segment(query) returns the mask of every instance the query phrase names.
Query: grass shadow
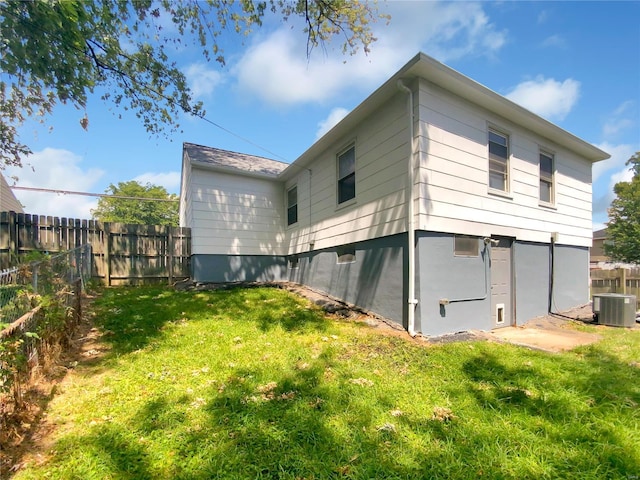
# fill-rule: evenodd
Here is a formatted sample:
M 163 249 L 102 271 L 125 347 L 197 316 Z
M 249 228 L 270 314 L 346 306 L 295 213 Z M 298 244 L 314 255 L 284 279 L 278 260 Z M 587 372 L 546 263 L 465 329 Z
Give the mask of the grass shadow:
M 640 369 L 623 362 L 597 345 L 585 347 L 581 361 L 576 361 L 574 353 L 562 355 L 532 354 L 529 366 L 523 367 L 508 363 L 509 359 L 501 358 L 495 353 L 484 351 L 465 362 L 462 369 L 471 381 L 467 386 L 476 403 L 499 421 L 518 426 L 522 431 L 544 435 L 552 445 L 569 450 L 573 455 L 571 461 L 576 469 L 587 470 L 597 466 L 606 478 L 623 478 L 627 475 L 640 472 L 640 455 L 637 450 L 639 431 L 630 424 L 628 415 L 636 411 L 640 401 Z M 549 462 L 552 466 L 562 469 L 568 459 Z M 544 368 L 535 367 L 536 363 L 545 363 Z
M 108 333 L 105 340 L 111 344 L 113 355 L 119 355 L 142 349 L 160 336 L 167 325 L 193 320 L 214 321 L 221 319 L 229 319 L 240 322 L 255 322 L 262 331 L 266 332 L 279 326 L 288 331 L 325 331 L 326 321 L 321 310 L 283 290 L 272 288 L 232 288 L 218 291 L 184 292 L 156 286 L 157 287 L 136 287 L 105 289 L 96 303 L 96 324 Z

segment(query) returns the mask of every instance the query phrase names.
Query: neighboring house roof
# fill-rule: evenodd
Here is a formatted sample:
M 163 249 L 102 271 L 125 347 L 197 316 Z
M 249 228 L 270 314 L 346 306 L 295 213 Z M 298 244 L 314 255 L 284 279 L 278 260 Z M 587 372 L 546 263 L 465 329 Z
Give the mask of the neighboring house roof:
M 607 237 L 607 229 L 605 228 L 593 232 L 593 240 L 599 240 L 606 239 Z
M 24 213 L 24 210 L 20 202 L 16 198 L 3 175 L 0 172 L 0 211 L 13 211 L 19 213 Z
M 302 167 L 315 159 L 317 155 L 340 139 L 344 132 L 361 122 L 376 109 L 398 92 L 398 80 L 409 82 L 416 78 L 423 78 L 435 85 L 479 106 L 497 114 L 578 154 L 592 163 L 609 158 L 610 155 L 594 146 L 471 79 L 430 57 L 422 53 L 418 54 L 305 152 L 282 174 L 286 178 L 297 173 L 296 167 Z
M 232 173 L 241 173 L 258 176 L 277 177 L 289 164 L 262 157 L 244 154 L 185 142 L 183 145 L 183 150 L 191 162 L 200 164 L 207 167 Z

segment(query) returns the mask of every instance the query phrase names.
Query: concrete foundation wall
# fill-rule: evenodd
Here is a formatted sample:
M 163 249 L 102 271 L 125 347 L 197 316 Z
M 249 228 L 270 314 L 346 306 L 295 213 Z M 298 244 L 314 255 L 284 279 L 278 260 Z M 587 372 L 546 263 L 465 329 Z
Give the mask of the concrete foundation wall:
M 192 277 L 194 281 L 215 283 L 245 281 L 291 281 L 305 285 L 378 314 L 401 325 L 406 326 L 406 302 L 407 294 L 404 284 L 406 273 L 406 233 L 348 245 L 355 250 L 355 261 L 351 263 L 338 263 L 338 253 L 342 253 L 341 247 L 302 253 L 296 256 L 244 256 L 222 255 L 193 255 L 192 260 Z M 291 268 L 290 261 L 297 257 L 297 267 Z
M 357 243 L 350 245 L 355 251 L 355 262 L 338 264 L 338 254 L 341 249 L 329 249 L 299 254 L 297 268 L 288 269 L 289 280 L 306 285 L 378 314 L 406 327 L 406 301 L 407 295 L 403 280 L 406 275 L 406 233 Z
M 192 277 L 196 282 L 290 281 L 305 285 L 347 302 L 376 313 L 407 328 L 407 286 L 405 280 L 407 273 L 406 234 L 398 234 L 339 247 L 302 253 L 294 256 L 264 256 L 196 255 L 192 257 Z M 416 331 L 429 336 L 433 336 L 468 330 L 490 330 L 493 326 L 491 320 L 491 276 L 488 249 L 478 237 L 478 256 L 454 256 L 454 235 L 420 231 L 416 233 L 416 296 L 419 302 L 416 311 Z M 513 286 L 516 324 L 521 324 L 548 312 L 550 248 L 547 244 L 515 241 L 513 245 Z M 555 271 L 553 311 L 561 311 L 588 302 L 588 248 L 559 245 L 555 247 Z M 345 248 L 351 248 L 355 253 L 355 262 L 339 263 L 338 256 Z M 446 300 L 449 304 L 441 305 L 439 300 Z
M 562 245 L 556 245 L 554 255 L 554 281 L 552 311 L 557 312 L 588 303 L 590 298 L 589 295 L 589 249 L 586 247 L 581 247 Z
M 518 242 L 515 247 L 516 320 L 518 324 L 523 324 L 535 317 L 546 315 L 549 309 L 550 273 L 550 244 Z M 589 302 L 589 253 L 586 247 L 562 245 L 556 245 L 554 255 L 554 270 L 553 295 L 551 308 L 553 312 L 560 312 Z
M 287 281 L 287 264 L 286 257 L 282 256 L 238 255 L 210 254 L 192 255 L 192 279 L 197 282 L 209 283 L 217 283 L 247 281 Z
M 417 235 L 417 290 L 419 302 L 416 313 L 416 330 L 426 335 L 432 336 L 474 329 L 487 330 L 491 328 L 490 309 L 490 276 L 488 261 L 484 244 L 479 240 L 479 255 L 475 257 L 454 256 L 454 236 L 450 234 L 436 233 L 420 231 Z M 444 306 L 440 305 L 440 299 L 447 299 L 450 303 Z

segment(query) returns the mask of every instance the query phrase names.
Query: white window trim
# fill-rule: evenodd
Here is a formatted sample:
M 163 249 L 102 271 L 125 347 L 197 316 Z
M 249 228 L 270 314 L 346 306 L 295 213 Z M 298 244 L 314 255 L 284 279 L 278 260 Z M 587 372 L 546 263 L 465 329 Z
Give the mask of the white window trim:
M 461 257 L 474 258 L 479 256 L 480 247 L 479 246 L 479 237 L 471 236 L 473 235 L 454 234 L 453 247 L 453 251 L 454 257 Z M 464 253 L 457 253 L 456 248 L 456 239 L 458 238 L 475 239 L 476 243 L 476 248 L 474 254 Z
M 492 124 L 488 124 L 486 129 L 487 149 L 487 186 L 489 194 L 500 196 L 509 199 L 513 199 L 512 190 L 512 134 L 509 130 L 496 126 Z M 506 173 L 507 177 L 506 181 L 505 190 L 495 189 L 490 186 L 490 160 L 489 133 L 491 132 L 506 137 L 507 143 L 507 160 Z
M 539 180 L 538 189 L 538 195 L 539 205 L 544 207 L 548 207 L 555 208 L 556 202 L 557 179 L 556 170 L 556 155 L 552 150 L 541 147 L 540 146 L 538 154 L 538 182 Z M 550 201 L 545 201 L 540 198 L 540 182 L 543 180 L 540 169 L 540 155 L 544 155 L 551 158 L 552 164 L 552 169 L 550 182 L 551 184 Z
M 287 188 L 285 192 L 285 210 L 286 216 L 285 214 L 286 219 L 287 227 L 292 227 L 296 225 L 299 221 L 299 211 L 298 207 L 299 203 L 298 200 L 299 192 L 297 189 L 297 183 Z M 296 207 L 296 221 L 290 224 L 289 221 L 289 208 L 291 207 L 289 204 L 289 193 L 292 189 L 296 188 L 296 203 L 294 204 Z
M 356 189 L 354 197 L 341 203 L 339 201 L 339 184 L 340 180 L 339 173 L 340 157 L 350 150 L 352 147 L 354 150 L 354 181 L 357 181 L 357 166 L 358 162 L 357 155 L 356 141 L 352 140 L 339 150 L 335 157 L 335 177 L 336 181 L 335 192 L 336 210 L 338 210 L 355 204 L 357 200 L 357 191 Z

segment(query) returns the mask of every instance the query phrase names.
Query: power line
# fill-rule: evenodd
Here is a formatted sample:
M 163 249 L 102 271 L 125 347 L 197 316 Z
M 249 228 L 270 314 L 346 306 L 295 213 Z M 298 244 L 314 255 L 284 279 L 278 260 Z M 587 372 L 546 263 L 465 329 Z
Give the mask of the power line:
M 106 194 L 83 192 L 63 190 L 32 187 L 15 186 L 11 186 L 12 189 L 19 190 L 33 191 L 43 193 L 53 193 L 67 195 L 75 195 L 108 198 L 113 198 L 131 200 L 148 201 L 171 202 L 179 202 L 179 199 L 170 199 L 156 198 L 140 197 L 126 196 Z
M 203 113 L 196 112 L 191 108 L 186 109 L 176 101 L 155 88 L 147 81 L 133 78 L 125 72 L 117 71 L 117 73 L 135 83 L 137 83 L 151 91 L 172 105 L 177 107 L 185 113 L 201 119 L 227 133 L 269 154 L 282 160 L 289 164 L 289 160 L 242 136 L 205 117 Z M 115 55 L 123 57 L 139 65 L 139 60 L 128 55 L 123 50 L 115 51 Z M 88 55 L 85 50 L 75 45 L 67 45 L 67 47 L 83 55 Z M 53 34 L 60 38 L 57 32 L 49 32 L 41 28 L 35 28 L 44 33 Z M 2 10 L 2 13 L 20 19 L 16 14 Z M 113 67 L 102 62 L 102 68 L 113 69 Z M 106 47 L 100 43 L 96 44 L 106 52 Z M 205 21 L 205 25 L 211 34 L 208 24 Z M 93 41 L 92 38 L 87 40 Z

